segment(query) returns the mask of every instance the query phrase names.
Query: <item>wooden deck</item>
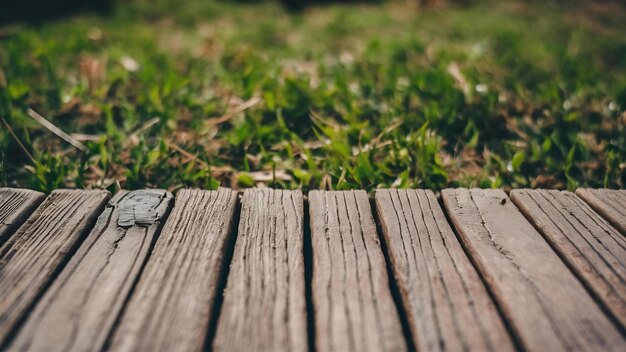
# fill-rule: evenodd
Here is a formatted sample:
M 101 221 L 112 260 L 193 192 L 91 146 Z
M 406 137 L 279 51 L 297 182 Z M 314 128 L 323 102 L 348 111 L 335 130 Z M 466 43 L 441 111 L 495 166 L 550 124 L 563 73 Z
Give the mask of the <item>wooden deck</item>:
M 5 188 L 0 191 L 0 350 L 17 351 L 351 351 L 514 351 L 626 351 L 626 191 L 579 189 L 575 193 L 562 191 L 451 189 L 443 190 L 439 198 L 429 190 L 377 190 L 371 200 L 364 191 L 296 191 L 257 189 L 239 193 L 223 188 L 216 191 L 182 190 L 173 195 L 165 190 L 122 191 L 113 197 L 106 191 L 58 190 L 47 196 L 38 192 Z

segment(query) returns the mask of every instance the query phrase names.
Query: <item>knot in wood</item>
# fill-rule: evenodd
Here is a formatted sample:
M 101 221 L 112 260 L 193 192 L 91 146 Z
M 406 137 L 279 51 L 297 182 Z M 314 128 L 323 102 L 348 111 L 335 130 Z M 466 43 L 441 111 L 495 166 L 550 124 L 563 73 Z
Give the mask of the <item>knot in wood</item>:
M 158 211 L 158 207 L 162 203 L 166 196 L 166 192 L 162 190 L 136 190 L 128 193 L 120 202 L 118 206 L 119 213 L 118 224 L 119 227 L 127 228 L 133 226 L 148 227 L 160 220 L 163 214 Z

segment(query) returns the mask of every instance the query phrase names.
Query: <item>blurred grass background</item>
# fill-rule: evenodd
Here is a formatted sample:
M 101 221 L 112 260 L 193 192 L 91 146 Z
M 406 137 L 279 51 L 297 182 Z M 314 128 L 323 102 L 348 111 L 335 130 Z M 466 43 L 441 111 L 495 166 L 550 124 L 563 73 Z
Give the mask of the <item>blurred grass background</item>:
M 626 186 L 626 8 L 619 1 L 429 1 L 428 6 L 412 0 L 315 4 L 292 11 L 276 1 L 247 2 L 196 0 L 136 0 L 95 6 L 96 11 L 51 12 L 30 22 L 4 19 L 0 33 L 0 185 L 31 187 L 46 191 L 60 187 L 119 188 L 242 187 L 263 185 L 283 188 L 372 189 L 379 187 L 420 187 L 438 189 L 451 186 L 575 188 L 579 186 L 622 188 Z M 63 141 L 27 114 L 30 107 L 87 147 L 82 152 Z

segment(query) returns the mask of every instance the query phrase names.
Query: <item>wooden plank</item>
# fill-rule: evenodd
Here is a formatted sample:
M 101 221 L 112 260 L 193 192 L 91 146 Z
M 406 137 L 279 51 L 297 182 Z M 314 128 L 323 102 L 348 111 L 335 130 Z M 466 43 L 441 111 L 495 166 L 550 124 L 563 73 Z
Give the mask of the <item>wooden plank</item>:
M 289 191 L 265 189 L 245 191 L 242 200 L 242 208 L 238 234 L 213 347 L 217 351 L 308 351 L 303 246 L 303 197 L 301 191 Z
M 537 351 L 576 350 L 584 351 L 595 350 L 626 351 L 626 342 L 617 329 L 549 245 L 512 203 L 502 190 L 448 189 L 442 192 L 443 199 L 452 221 L 469 255 L 493 293 L 495 300 L 518 337 L 524 349 Z
M 384 238 L 389 254 L 390 261 L 413 339 L 419 351 L 447 350 L 512 351 L 514 347 L 496 308 L 473 266 L 467 257 L 446 219 L 433 192 L 429 190 L 377 190 L 375 196 Z
M 26 221 L 28 217 L 45 198 L 43 193 L 25 189 L 7 188 L 0 188 L 0 245 L 1 247 L 16 230 Z
M 87 238 L 36 306 L 19 332 L 9 349 L 24 351 L 75 351 L 102 350 L 109 334 L 141 272 L 160 229 L 163 217 L 167 214 L 173 200 L 171 193 L 161 190 L 142 190 L 129 192 L 122 191 L 111 200 Z
M 52 192 L 30 217 L 0 250 L 0 311 L 0 343 L 5 344 L 9 336 L 64 265 L 87 234 L 111 195 L 106 191 L 62 190 Z
M 237 199 L 236 192 L 221 187 L 218 191 L 182 190 L 177 193 L 174 207 L 158 239 L 112 338 L 110 350 L 115 351 L 199 351 L 203 349 L 215 303 L 219 281 L 222 277 L 223 261 L 232 232 L 232 225 Z
M 590 208 L 582 200 L 572 193 L 568 192 L 541 190 L 515 190 L 511 192 L 511 200 L 540 232 L 576 275 L 584 282 L 618 322 L 623 330 L 626 330 L 626 239 Z
M 407 345 L 403 335 L 401 323 L 391 293 L 384 256 L 380 244 L 367 195 L 364 191 L 329 192 L 323 191 L 311 191 L 309 195 L 311 219 L 310 219 L 313 256 L 312 298 L 315 321 L 315 345 L 319 351 L 362 351 L 367 350 L 398 351 L 407 350 Z
M 626 236 L 626 190 L 590 189 L 580 188 L 576 190 L 576 195 L 577 195 L 588 203 L 595 211 L 601 215 L 618 230 L 622 233 L 621 234 Z

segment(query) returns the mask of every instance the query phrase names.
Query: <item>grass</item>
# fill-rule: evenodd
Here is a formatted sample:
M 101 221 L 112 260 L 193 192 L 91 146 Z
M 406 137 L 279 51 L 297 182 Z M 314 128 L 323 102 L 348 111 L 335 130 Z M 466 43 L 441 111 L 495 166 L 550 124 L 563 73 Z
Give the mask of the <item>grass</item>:
M 536 187 L 572 189 L 580 186 L 622 188 L 626 186 L 626 12 L 617 2 L 471 1 L 468 5 L 421 9 L 406 1 L 312 7 L 291 15 L 275 2 L 246 3 L 207 1 L 120 1 L 111 15 L 80 14 L 54 23 L 4 25 L 0 30 L 0 115 L 4 120 L 0 135 L 0 184 L 48 191 L 59 187 L 120 188 L 251 187 L 261 184 L 278 188 L 373 189 L 380 187 Z M 60 128 L 83 142 L 87 150 L 81 153 L 26 114 L 31 107 Z

